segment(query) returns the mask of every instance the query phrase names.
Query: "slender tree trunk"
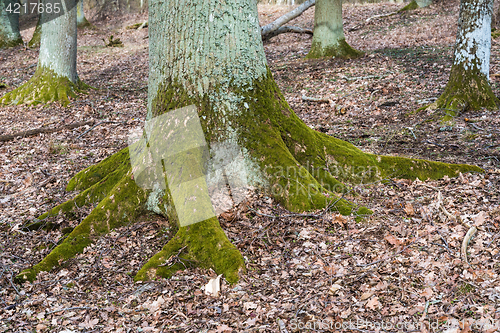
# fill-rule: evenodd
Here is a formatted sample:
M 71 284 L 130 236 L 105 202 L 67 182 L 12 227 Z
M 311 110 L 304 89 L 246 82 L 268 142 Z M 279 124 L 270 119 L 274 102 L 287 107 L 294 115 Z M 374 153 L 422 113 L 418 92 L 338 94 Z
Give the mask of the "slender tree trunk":
M 228 194 L 234 201 L 225 210 L 244 200 L 246 191 L 254 189 L 271 196 L 284 207 L 297 212 L 331 206 L 342 214 L 356 214 L 358 219 L 371 213 L 367 208 L 360 208 L 345 200 L 338 198 L 335 193 L 346 190 L 342 182 L 358 183 L 388 177 L 434 179 L 480 168 L 464 165 L 455 165 L 389 156 L 378 156 L 362 152 L 351 144 L 312 130 L 297 117 L 286 102 L 267 67 L 258 20 L 256 2 L 244 0 L 200 0 L 195 1 L 173 0 L 169 1 L 150 1 L 149 20 L 150 44 L 148 106 L 145 134 L 140 140 L 114 155 L 74 176 L 66 190 L 81 190 L 77 196 L 41 216 L 40 220 L 95 202 L 100 204 L 39 264 L 22 272 L 16 277 L 21 280 L 33 280 L 39 271 L 46 271 L 80 252 L 94 240 L 112 229 L 137 221 L 140 214 L 150 211 L 167 216 L 170 223 L 176 224 L 177 234 L 143 266 L 136 276 L 137 280 L 153 279 L 158 276 L 169 277 L 176 271 L 192 265 L 213 269 L 234 283 L 245 268 L 241 254 L 225 235 L 216 216 L 218 208 L 213 194 Z
M 19 30 L 19 15 L 14 12 L 17 7 L 13 6 L 18 3 L 16 0 L 0 0 L 0 48 L 6 48 L 24 44 Z
M 448 120 L 459 112 L 467 110 L 478 110 L 482 108 L 494 109 L 498 108 L 499 101 L 493 92 L 489 83 L 490 54 L 491 46 L 491 23 L 493 4 L 493 0 L 462 0 L 461 4 L 457 37 L 455 47 L 453 63 L 448 83 L 442 95 L 431 107 L 445 109 L 446 115 L 443 120 Z
M 45 103 L 53 101 L 59 101 L 65 105 L 69 103 L 68 96 L 76 97 L 76 92 L 83 86 L 77 75 L 76 66 L 77 45 L 76 6 L 75 0 L 66 1 L 65 13 L 62 16 L 55 13 L 42 13 L 40 20 L 43 27 L 42 31 L 37 69 L 33 77 L 25 84 L 4 96 L 0 101 L 0 103 L 5 104 L 13 103 L 16 104 L 30 104 Z
M 89 26 L 90 26 L 90 24 L 86 18 L 84 14 L 83 0 L 78 0 L 77 7 L 77 27 L 79 28 L 83 28 Z
M 343 28 L 342 9 L 342 0 L 317 0 L 315 8 L 314 27 L 314 32 L 311 49 L 307 57 L 308 58 L 334 57 L 349 58 L 360 57 L 363 53 L 354 49 L 346 42 Z
M 28 43 L 28 46 L 31 48 L 38 48 L 40 45 L 41 35 L 42 31 L 41 16 L 40 14 L 37 22 L 36 27 L 32 36 L 32 37 Z

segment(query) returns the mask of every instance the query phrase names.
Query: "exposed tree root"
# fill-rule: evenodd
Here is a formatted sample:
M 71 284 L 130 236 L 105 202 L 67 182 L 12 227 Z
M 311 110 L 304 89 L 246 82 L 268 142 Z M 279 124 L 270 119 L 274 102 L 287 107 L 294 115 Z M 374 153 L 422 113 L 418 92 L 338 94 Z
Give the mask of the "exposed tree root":
M 85 91 L 89 86 L 78 79 L 77 83 L 71 82 L 68 78 L 59 76 L 54 73 L 50 70 L 45 68 L 39 68 L 28 82 L 8 93 L 0 99 L 0 105 L 14 104 L 15 105 L 26 104 L 30 105 L 35 104 L 54 102 L 60 102 L 64 107 L 70 103 L 69 98 L 77 98 L 77 93 Z
M 149 280 L 158 277 L 169 277 L 178 270 L 194 265 L 199 267 L 208 268 L 212 268 L 219 274 L 223 274 L 226 279 L 231 283 L 237 282 L 240 274 L 245 270 L 245 266 L 243 258 L 239 251 L 227 238 L 220 226 L 218 221 L 215 217 L 208 220 L 181 228 L 177 231 L 176 235 L 164 246 L 162 250 L 150 259 L 141 269 L 136 275 L 135 280 Z M 185 253 L 181 253 L 175 263 L 167 260 L 177 254 L 181 248 L 186 248 Z

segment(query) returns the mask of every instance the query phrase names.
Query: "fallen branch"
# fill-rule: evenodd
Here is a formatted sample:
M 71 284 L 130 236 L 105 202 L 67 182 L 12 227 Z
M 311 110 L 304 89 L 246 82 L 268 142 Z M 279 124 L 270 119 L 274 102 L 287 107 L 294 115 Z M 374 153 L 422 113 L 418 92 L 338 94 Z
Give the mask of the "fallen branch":
M 382 18 L 392 16 L 397 14 L 401 11 L 398 10 L 397 11 L 389 13 L 377 15 L 375 15 L 367 19 L 365 22 L 368 23 L 373 19 Z
M 323 103 L 327 103 L 331 100 L 325 97 L 321 98 L 322 97 L 311 97 L 304 95 L 302 95 L 302 99 L 303 101 L 316 102 Z
M 43 133 L 49 133 L 58 132 L 67 129 L 72 129 L 87 125 L 93 124 L 95 122 L 92 120 L 90 121 L 73 123 L 59 127 L 55 128 L 41 128 L 20 132 L 13 134 L 0 136 L 0 142 L 4 142 L 8 141 L 13 140 L 18 137 L 22 137 L 22 138 L 26 137 L 33 136 Z
M 293 10 L 283 15 L 274 21 L 262 27 L 261 26 L 261 31 L 262 39 L 265 40 L 271 38 L 267 36 L 269 36 L 285 24 L 290 21 L 299 16 L 312 6 L 315 5 L 315 0 L 308 0 Z
M 467 256 L 467 249 L 468 245 L 473 237 L 477 231 L 477 229 L 475 226 L 471 226 L 473 227 L 470 227 L 462 243 L 461 251 L 464 259 L 465 263 L 468 263 Z
M 91 131 L 98 126 L 102 124 L 109 123 L 116 123 L 123 124 L 127 122 L 125 121 L 121 122 L 115 121 L 103 121 L 96 124 L 86 131 L 79 135 L 79 136 L 75 138 L 78 139 L 86 134 Z
M 313 30 L 309 29 L 304 29 L 299 27 L 293 26 L 283 26 L 278 29 L 264 36 L 261 38 L 265 41 L 270 39 L 280 34 L 287 33 L 291 33 L 304 34 L 313 35 Z

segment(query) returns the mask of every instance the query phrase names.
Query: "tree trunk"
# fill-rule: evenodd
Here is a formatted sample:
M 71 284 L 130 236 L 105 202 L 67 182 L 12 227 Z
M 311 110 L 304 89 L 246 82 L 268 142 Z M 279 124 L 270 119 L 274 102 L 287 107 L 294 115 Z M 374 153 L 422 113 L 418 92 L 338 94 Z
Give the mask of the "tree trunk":
M 299 119 L 290 108 L 273 79 L 267 66 L 257 16 L 256 2 L 244 0 L 198 0 L 187 4 L 182 0 L 163 1 L 151 1 L 149 15 L 150 43 L 148 109 L 145 133 L 140 140 L 114 155 L 74 176 L 66 189 L 82 191 L 74 198 L 41 216 L 39 220 L 70 212 L 73 208 L 98 201 L 97 207 L 40 263 L 20 273 L 16 278 L 33 280 L 39 271 L 47 271 L 81 251 L 98 237 L 114 228 L 134 222 L 145 210 L 168 216 L 169 222 L 177 225 L 178 231 L 159 253 L 149 260 L 136 275 L 137 280 L 153 279 L 158 276 L 168 277 L 178 270 L 193 265 L 213 269 L 231 282 L 236 282 L 245 268 L 241 253 L 229 242 L 214 214 L 232 207 L 217 205 L 217 195 L 232 200 L 234 205 L 242 202 L 249 191 L 256 190 L 271 196 L 284 207 L 298 212 L 331 206 L 343 214 L 354 214 L 359 218 L 372 212 L 335 196 L 346 189 L 341 182 L 358 183 L 388 177 L 434 179 L 471 170 L 482 171 L 476 167 L 363 153 L 351 144 L 312 130 Z
M 489 76 L 491 41 L 491 24 L 493 0 L 461 0 L 458 30 L 454 54 L 454 59 L 450 74 L 449 80 L 442 95 L 429 107 L 446 110 L 446 115 L 442 120 L 447 121 L 456 116 L 458 112 L 468 110 L 478 110 L 482 108 L 494 109 L 498 108 L 499 101 L 493 92 L 489 83 Z
M 69 102 L 68 96 L 76 97 L 76 92 L 85 87 L 78 78 L 76 68 L 77 43 L 76 22 L 76 0 L 66 1 L 67 11 L 62 15 L 53 12 L 49 14 L 45 12 L 41 14 L 41 24 L 43 27 L 41 37 L 41 41 L 37 69 L 34 75 L 28 82 L 2 97 L 0 104 L 32 104 L 45 103 L 55 101 L 59 101 L 66 106 Z
M 84 14 L 83 0 L 78 0 L 77 7 L 77 26 L 78 28 L 82 28 L 90 26 L 90 24 L 86 18 Z
M 0 0 L 0 49 L 5 48 L 11 47 L 24 44 L 19 30 L 19 14 L 14 13 L 15 9 L 20 9 L 14 6 L 19 2 L 15 0 Z
M 354 49 L 346 42 L 343 29 L 342 8 L 342 0 L 316 0 L 314 23 L 314 32 L 311 49 L 307 57 L 308 58 L 336 57 L 347 58 L 353 58 L 361 56 L 363 53 Z
M 42 29 L 41 20 L 41 16 L 40 14 L 37 22 L 36 27 L 32 36 L 32 37 L 28 43 L 28 47 L 33 48 L 38 48 L 40 45 Z

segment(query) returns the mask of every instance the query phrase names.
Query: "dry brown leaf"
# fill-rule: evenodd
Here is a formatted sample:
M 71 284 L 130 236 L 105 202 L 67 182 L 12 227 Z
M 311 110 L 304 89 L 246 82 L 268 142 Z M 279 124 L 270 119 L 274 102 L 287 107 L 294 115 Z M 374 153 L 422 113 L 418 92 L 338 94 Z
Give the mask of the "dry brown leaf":
M 366 307 L 367 308 L 373 310 L 377 310 L 381 307 L 381 303 L 379 302 L 378 297 L 373 297 L 367 302 Z

